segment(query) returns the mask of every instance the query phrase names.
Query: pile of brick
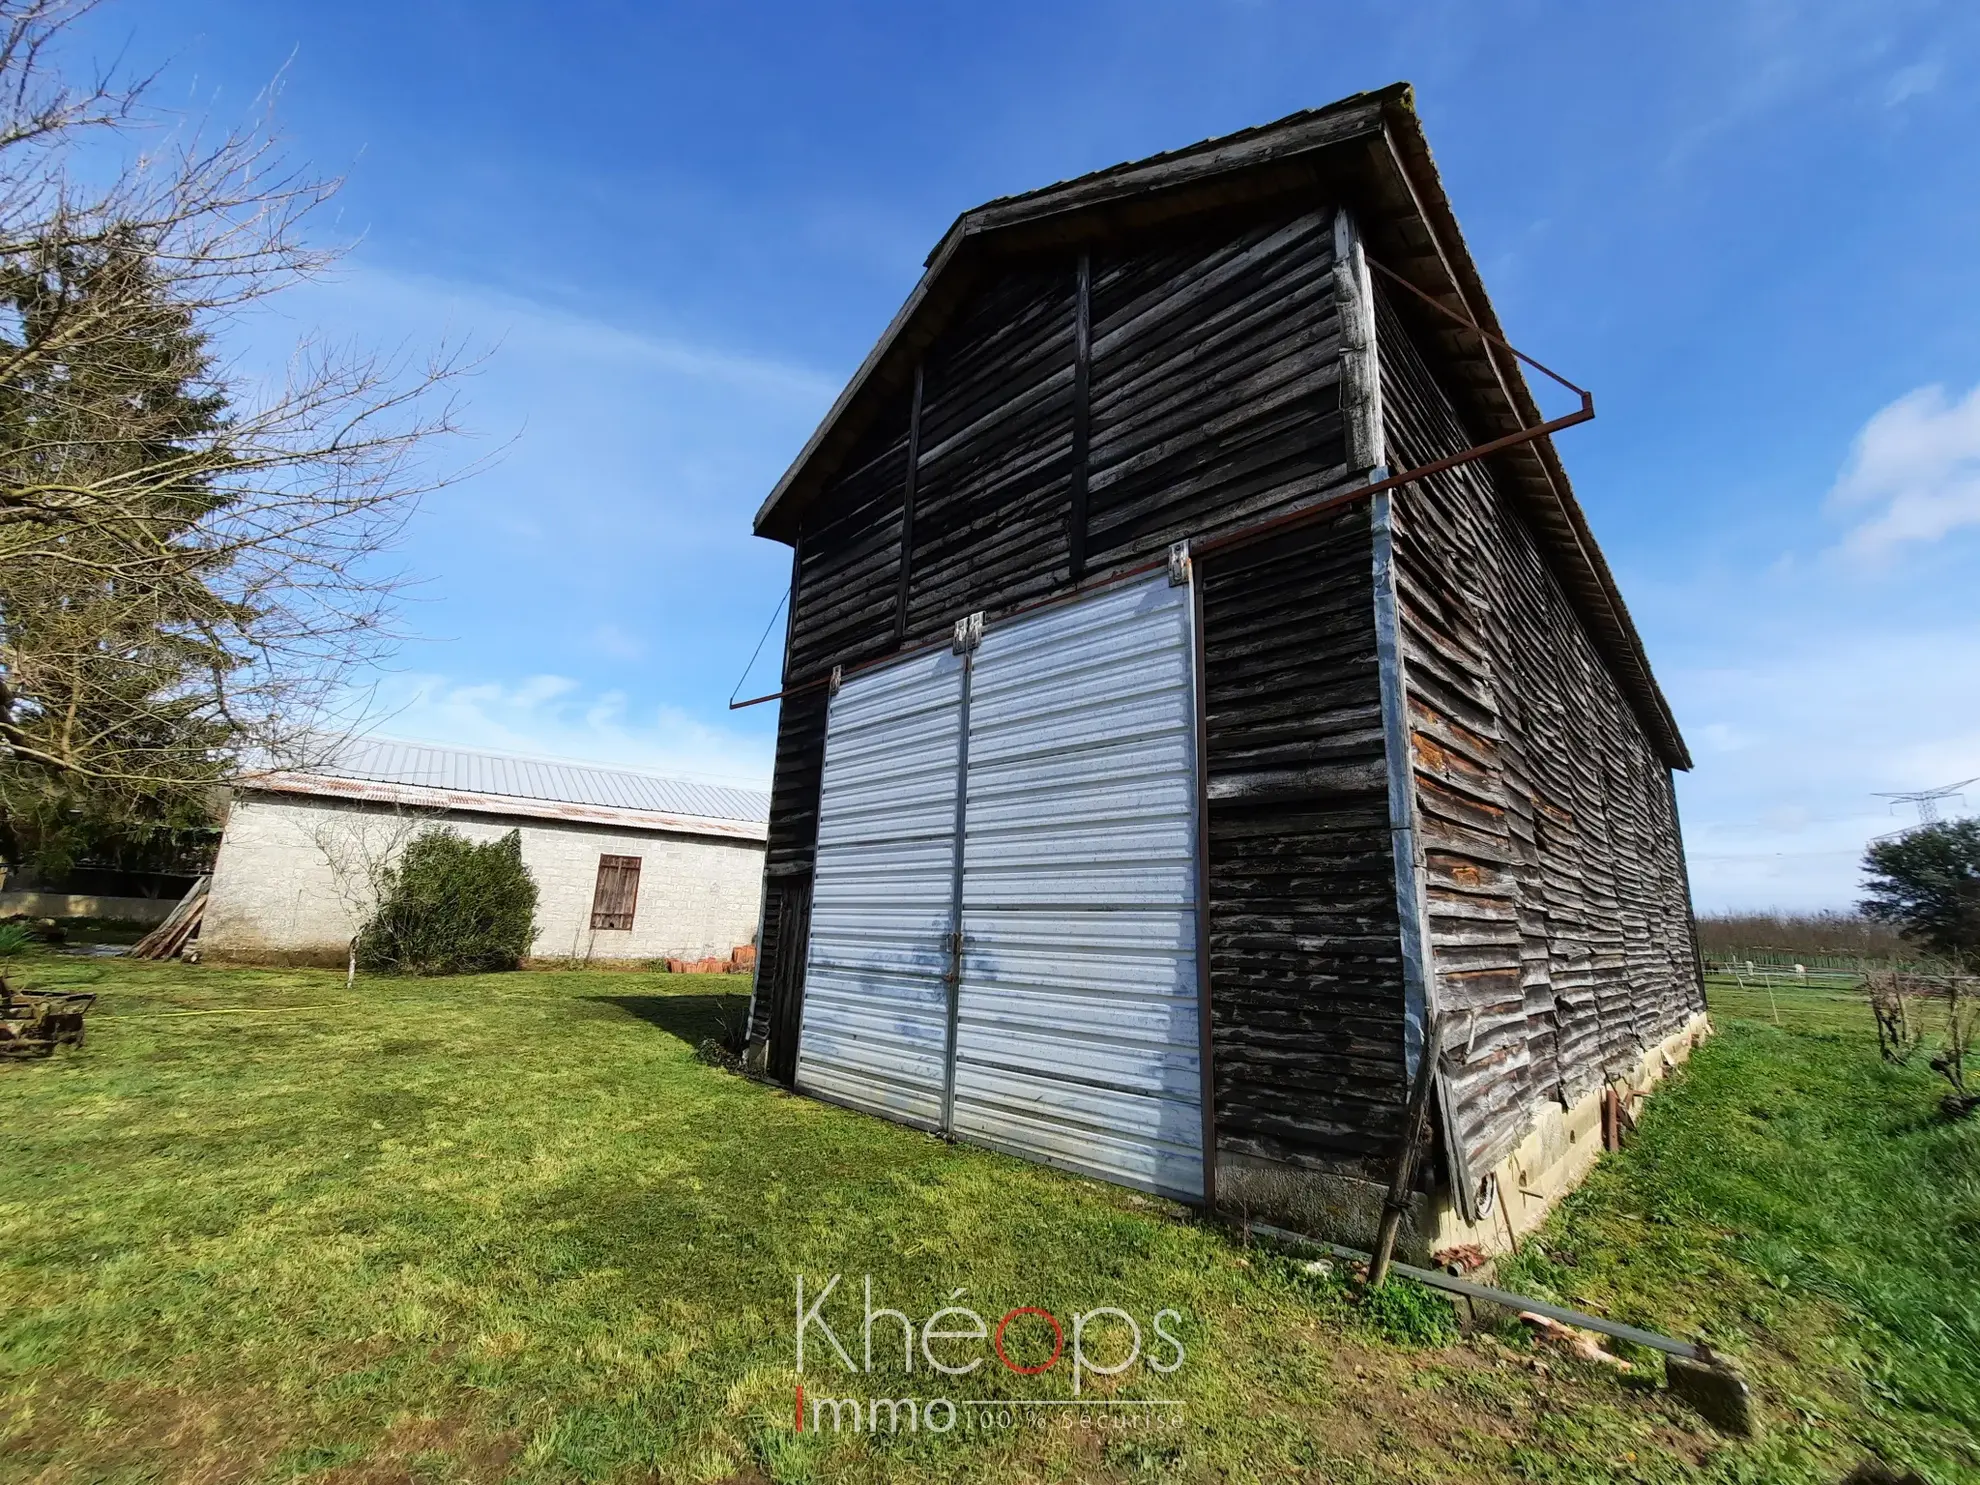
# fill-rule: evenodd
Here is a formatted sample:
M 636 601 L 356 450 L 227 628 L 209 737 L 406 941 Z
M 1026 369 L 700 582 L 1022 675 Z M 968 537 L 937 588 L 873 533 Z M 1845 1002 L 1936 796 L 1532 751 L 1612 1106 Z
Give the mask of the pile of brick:
M 753 945 L 736 945 L 727 959 L 710 957 L 692 961 L 672 958 L 665 961 L 667 972 L 677 974 L 745 974 L 753 971 L 757 953 Z

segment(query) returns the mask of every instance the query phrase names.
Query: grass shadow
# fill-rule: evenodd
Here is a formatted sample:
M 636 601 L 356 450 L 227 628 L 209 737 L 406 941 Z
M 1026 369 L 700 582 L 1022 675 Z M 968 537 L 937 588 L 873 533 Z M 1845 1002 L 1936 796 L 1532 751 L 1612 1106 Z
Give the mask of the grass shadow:
M 679 1039 L 691 1047 L 699 1046 L 704 1040 L 720 1037 L 724 1029 L 722 1015 L 725 1005 L 733 1009 L 747 1004 L 748 996 L 703 994 L 586 996 L 586 1000 L 615 1008 Z

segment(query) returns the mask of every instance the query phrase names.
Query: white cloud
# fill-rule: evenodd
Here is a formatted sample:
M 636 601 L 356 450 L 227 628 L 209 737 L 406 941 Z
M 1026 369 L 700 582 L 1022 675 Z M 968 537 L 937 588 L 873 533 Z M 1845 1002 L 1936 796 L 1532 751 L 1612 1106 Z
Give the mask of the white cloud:
M 1913 98 L 1929 94 L 1937 88 L 1944 70 L 1936 59 L 1906 66 L 1892 76 L 1885 97 L 1886 107 L 1897 107 Z
M 605 622 L 594 627 L 589 636 L 592 644 L 602 653 L 615 659 L 631 661 L 643 658 L 647 652 L 647 643 L 617 623 Z
M 463 683 L 441 675 L 410 675 L 391 678 L 361 702 L 367 724 L 357 729 L 413 740 L 598 763 L 765 789 L 770 780 L 772 740 L 705 723 L 676 707 L 633 708 L 622 691 L 591 691 L 570 677 L 542 673 L 516 681 Z
M 757 394 L 792 398 L 808 407 L 828 403 L 840 390 L 837 379 L 792 362 L 635 328 L 576 313 L 489 286 L 366 264 L 346 269 L 320 289 L 326 300 L 387 324 L 434 324 L 473 326 L 476 343 L 500 345 L 502 355 L 561 365 L 578 362 L 651 372 L 689 380 L 723 383 Z
M 1958 680 L 1980 672 L 1980 632 L 1953 629 L 1838 632 L 1811 612 L 1790 627 L 1793 637 L 1770 642 L 1764 631 L 1746 631 L 1741 665 L 1665 671 L 1678 714 L 1717 719 L 1691 730 L 1701 744 L 1696 770 L 1679 778 L 1679 794 L 1694 896 L 1700 909 L 1848 907 L 1859 895 L 1859 862 L 1868 839 L 1914 822 L 1909 806 L 1898 812 L 1878 793 L 1931 788 L 1980 772 L 1980 692 Z M 1726 736 L 1739 739 L 1735 749 L 1717 746 Z
M 1861 561 L 1880 564 L 1907 543 L 1937 540 L 1965 526 L 1980 524 L 1980 385 L 1955 402 L 1940 385 L 1913 390 L 1877 412 L 1858 434 L 1849 457 L 1829 497 L 1833 509 L 1870 512 L 1842 541 L 1842 552 Z
M 1714 722 L 1697 729 L 1696 734 L 1700 741 L 1713 752 L 1721 753 L 1736 752 L 1748 746 L 1750 739 L 1737 727 L 1721 722 Z

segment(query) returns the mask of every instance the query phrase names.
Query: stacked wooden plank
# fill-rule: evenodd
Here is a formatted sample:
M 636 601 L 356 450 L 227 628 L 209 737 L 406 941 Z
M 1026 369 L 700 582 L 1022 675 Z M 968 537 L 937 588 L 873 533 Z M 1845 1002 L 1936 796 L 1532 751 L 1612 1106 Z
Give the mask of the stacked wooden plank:
M 202 920 L 208 894 L 209 878 L 201 875 L 174 909 L 170 916 L 129 950 L 130 957 L 162 961 L 179 956 L 197 933 Z
M 1345 449 L 1339 405 L 1340 325 L 1336 307 L 1332 211 L 1315 210 L 1291 217 L 1273 215 L 1234 235 L 1228 227 L 1144 244 L 1124 256 L 1100 258 L 1093 267 L 1089 556 L 1096 564 L 1160 551 L 1178 537 L 1202 538 L 1323 492 L 1344 474 Z

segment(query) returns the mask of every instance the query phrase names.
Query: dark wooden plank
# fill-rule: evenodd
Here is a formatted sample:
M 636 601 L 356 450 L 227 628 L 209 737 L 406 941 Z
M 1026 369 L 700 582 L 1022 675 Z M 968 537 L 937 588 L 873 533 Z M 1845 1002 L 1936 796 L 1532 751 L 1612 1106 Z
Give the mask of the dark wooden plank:
M 924 367 L 917 363 L 912 386 L 900 530 L 895 631 L 896 647 L 905 640 L 908 620 L 908 602 L 912 565 L 914 518 L 924 391 Z

